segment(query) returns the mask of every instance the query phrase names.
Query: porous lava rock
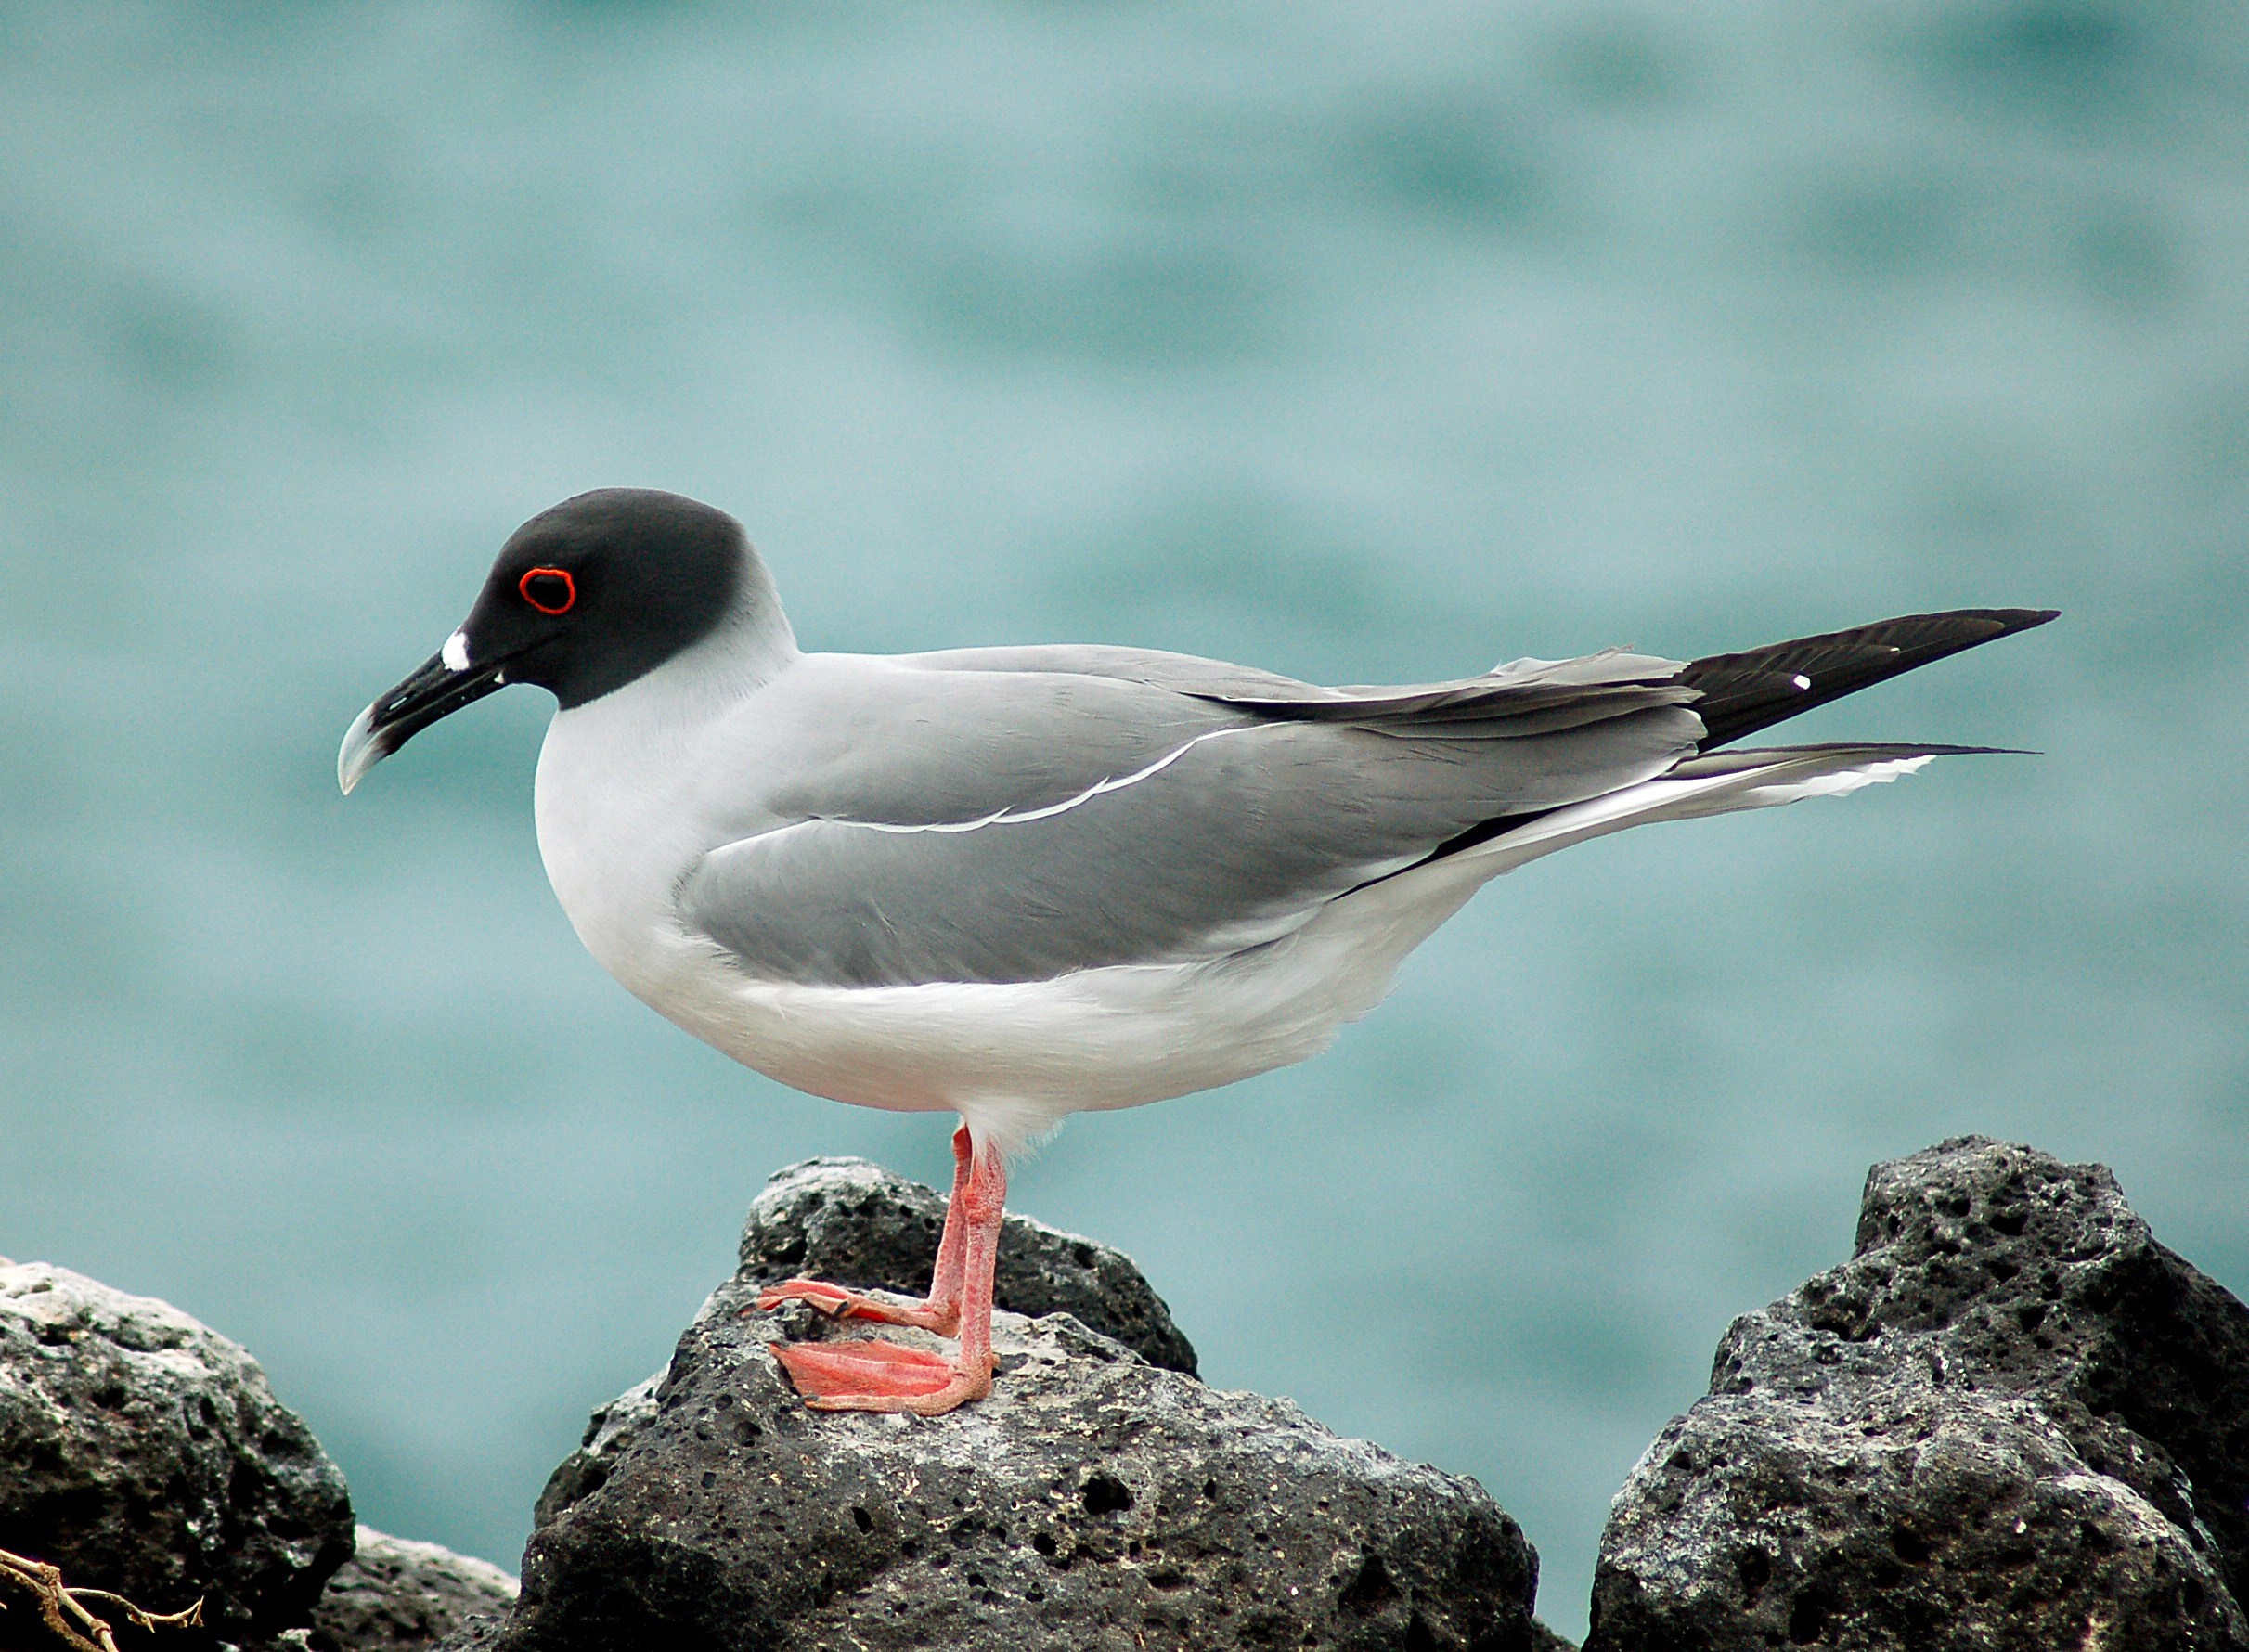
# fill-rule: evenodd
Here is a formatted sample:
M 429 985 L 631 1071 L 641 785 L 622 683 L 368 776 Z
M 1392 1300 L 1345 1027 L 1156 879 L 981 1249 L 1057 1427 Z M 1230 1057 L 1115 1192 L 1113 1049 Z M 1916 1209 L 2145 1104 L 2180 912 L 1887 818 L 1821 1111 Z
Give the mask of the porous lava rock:
M 309 1641 L 311 1652 L 418 1652 L 478 1618 L 497 1614 L 511 1605 L 518 1593 L 517 1581 L 494 1565 L 431 1543 L 396 1538 L 360 1524 L 353 1555 L 331 1576 L 315 1611 Z
M 110 1590 L 154 1612 L 177 1611 L 202 1598 L 205 1621 L 221 1639 L 260 1640 L 308 1623 L 325 1580 L 352 1551 L 354 1522 L 344 1478 L 299 1418 L 277 1400 L 260 1366 L 243 1349 L 167 1303 L 126 1294 L 58 1266 L 0 1263 L 0 1548 L 58 1565 L 70 1587 Z M 30 1621 L 29 1600 L 9 1598 L 10 1618 Z
M 775 1173 L 751 1206 L 740 1246 L 741 1271 L 745 1277 L 776 1281 L 799 1274 L 919 1297 L 928 1289 L 946 1211 L 946 1198 L 935 1191 L 863 1159 L 831 1157 L 808 1160 Z M 1031 1318 L 1064 1311 L 1161 1368 L 1196 1375 L 1196 1352 L 1135 1263 L 1120 1250 L 1014 1213 L 1004 1217 L 994 1277 L 997 1306 Z
M 996 1316 L 1001 1372 L 992 1396 L 941 1419 L 811 1413 L 787 1385 L 766 1346 L 773 1339 L 863 1336 L 795 1304 L 770 1315 L 754 1307 L 762 1281 L 803 1269 L 865 1286 L 852 1234 L 898 1231 L 943 1210 L 934 1192 L 914 1189 L 900 1216 L 877 1209 L 897 1181 L 869 1167 L 827 1161 L 783 1173 L 753 1211 L 745 1271 L 712 1295 L 663 1374 L 604 1408 L 541 1501 L 516 1608 L 445 1644 L 526 1652 L 655 1644 L 717 1649 L 944 1647 L 1014 1651 L 1256 1646 L 1502 1650 L 1532 1647 L 1537 1555 L 1513 1520 L 1477 1485 L 1330 1434 L 1286 1401 L 1213 1390 L 1059 1311 Z M 1154 1323 L 1161 1307 L 1125 1258 L 1095 1250 L 1103 1299 L 1144 1300 L 1138 1323 Z M 922 1347 L 943 1346 L 920 1332 L 885 1327 L 884 1335 Z
M 2249 1309 L 2155 1241 L 2103 1166 L 2068 1164 L 2024 1146 L 1965 1137 L 1870 1170 L 1853 1259 L 1732 1325 L 1718 1349 L 1710 1393 L 1658 1436 L 1616 1498 L 1599 1552 L 1586 1652 L 1700 1652 L 1786 1646 L 1971 1652 L 2249 1647 L 2242 1602 L 2249 1568 Z

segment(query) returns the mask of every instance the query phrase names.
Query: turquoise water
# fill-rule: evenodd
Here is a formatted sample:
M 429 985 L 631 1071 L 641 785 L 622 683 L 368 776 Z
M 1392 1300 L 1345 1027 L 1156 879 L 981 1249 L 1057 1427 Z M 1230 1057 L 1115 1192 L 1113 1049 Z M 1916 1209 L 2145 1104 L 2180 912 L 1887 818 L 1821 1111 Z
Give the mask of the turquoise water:
M 648 1372 L 729 1262 L 741 1212 L 769 1169 L 812 1153 L 861 1153 L 928 1179 L 946 1171 L 945 1127 L 804 1099 L 729 1064 L 635 1004 L 581 952 L 543 884 L 527 800 L 544 704 L 525 690 L 475 706 L 338 798 L 331 759 L 351 715 L 436 648 L 516 522 L 567 493 L 615 483 L 679 488 L 741 515 L 770 560 L 807 645 L 876 650 L 1071 638 L 1209 652 L 1332 682 L 1425 678 L 1621 642 L 1683 655 L 1943 605 L 2054 604 L 2065 620 L 1806 717 L 1805 737 L 1927 738 L 2036 747 L 2044 756 L 1960 760 L 1847 801 L 1628 833 L 1494 884 L 1414 960 L 1389 1004 L 1314 1065 L 1134 1114 L 1078 1120 L 1017 1173 L 1016 1207 L 1131 1249 L 1180 1314 L 1215 1383 L 1291 1394 L 1329 1425 L 1483 1480 L 1542 1547 L 1550 1620 L 1578 1629 L 1605 1501 L 1654 1430 L 1700 1393 L 1725 1323 L 1846 1254 L 1866 1164 L 1974 1129 L 2112 1163 L 2166 1242 L 2249 1290 L 2249 27 L 2237 6 L 2050 3 L 1873 6 L 6 6 L 0 19 L 0 1247 L 170 1298 L 250 1346 L 343 1465 L 370 1523 L 513 1562 L 536 1490 L 593 1405 Z

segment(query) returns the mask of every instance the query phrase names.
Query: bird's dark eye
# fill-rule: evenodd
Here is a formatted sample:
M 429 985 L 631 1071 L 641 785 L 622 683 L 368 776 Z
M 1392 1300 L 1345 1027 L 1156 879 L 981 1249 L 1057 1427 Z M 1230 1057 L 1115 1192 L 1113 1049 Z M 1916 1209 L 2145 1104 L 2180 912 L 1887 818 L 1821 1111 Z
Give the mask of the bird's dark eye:
M 568 612 L 575 604 L 576 594 L 573 576 L 565 570 L 538 566 L 526 572 L 519 582 L 519 591 L 526 602 L 543 613 L 556 616 Z

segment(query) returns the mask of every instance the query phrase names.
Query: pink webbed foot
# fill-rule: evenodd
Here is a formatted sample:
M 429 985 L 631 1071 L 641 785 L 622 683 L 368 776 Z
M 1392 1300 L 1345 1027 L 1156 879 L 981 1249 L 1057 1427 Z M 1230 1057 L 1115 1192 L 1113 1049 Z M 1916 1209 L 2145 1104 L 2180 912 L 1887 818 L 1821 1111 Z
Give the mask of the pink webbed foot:
M 998 1153 L 976 1154 L 965 1121 L 953 1136 L 955 1176 L 928 1299 L 919 1304 L 894 1304 L 815 1279 L 795 1278 L 762 1292 L 756 1307 L 768 1310 L 790 1302 L 802 1302 L 833 1318 L 860 1318 L 913 1326 L 961 1339 L 957 1360 L 876 1340 L 838 1343 L 775 1343 L 768 1345 L 808 1406 L 814 1409 L 940 1415 L 989 1394 L 992 1385 L 991 1320 L 996 1246 L 1003 1213 L 1006 1169 Z
M 756 1307 L 766 1311 L 793 1301 L 803 1302 L 833 1319 L 865 1319 L 884 1323 L 908 1325 L 947 1336 L 958 1335 L 959 1307 L 928 1301 L 911 1305 L 891 1302 L 849 1290 L 830 1283 L 799 1277 L 767 1289 L 759 1297 Z
M 775 1343 L 769 1345 L 809 1408 L 829 1411 L 908 1412 L 925 1416 L 940 1415 L 990 1392 L 991 1369 L 968 1369 L 938 1355 L 877 1340 L 839 1343 Z

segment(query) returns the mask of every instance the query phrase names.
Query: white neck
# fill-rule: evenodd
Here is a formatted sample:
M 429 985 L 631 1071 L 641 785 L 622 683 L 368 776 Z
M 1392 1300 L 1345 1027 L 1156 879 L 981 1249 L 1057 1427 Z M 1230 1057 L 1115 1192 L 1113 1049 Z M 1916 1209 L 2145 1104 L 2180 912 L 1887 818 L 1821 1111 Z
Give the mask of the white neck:
M 559 900 L 588 950 L 626 985 L 642 995 L 653 962 L 641 956 L 679 872 L 707 847 L 699 792 L 714 780 L 696 754 L 724 717 L 741 716 L 761 689 L 787 672 L 802 657 L 769 585 L 760 600 L 737 605 L 737 616 L 670 661 L 609 694 L 555 715 L 542 746 L 535 786 L 535 816 L 541 856 Z

